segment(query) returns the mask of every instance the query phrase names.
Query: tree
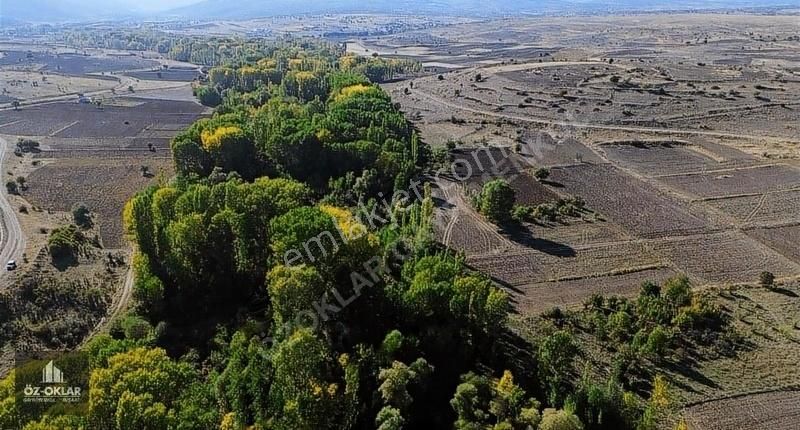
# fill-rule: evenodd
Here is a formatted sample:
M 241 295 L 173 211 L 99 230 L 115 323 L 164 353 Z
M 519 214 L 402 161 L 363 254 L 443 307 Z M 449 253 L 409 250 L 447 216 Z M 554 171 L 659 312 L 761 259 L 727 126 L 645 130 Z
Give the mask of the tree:
M 511 212 L 515 203 L 515 192 L 505 179 L 495 179 L 484 184 L 480 196 L 480 212 L 494 223 L 501 223 L 507 221 L 511 216 Z
M 560 403 L 568 391 L 566 385 L 569 380 L 569 376 L 572 370 L 573 361 L 578 352 L 578 347 L 573 335 L 566 331 L 560 330 L 546 337 L 540 344 L 538 348 L 539 368 L 539 377 L 548 392 L 550 403 L 554 405 Z
M 85 204 L 81 203 L 76 203 L 72 208 L 73 222 L 78 226 L 87 229 L 92 227 L 93 223 L 90 211 Z
M 539 425 L 539 430 L 583 430 L 584 427 L 579 418 L 572 412 L 565 410 L 559 410 L 548 408 L 543 411 L 541 422 Z
M 466 276 L 455 280 L 453 287 L 453 292 L 450 302 L 450 309 L 455 319 L 487 332 L 497 332 L 502 328 L 509 309 L 508 297 L 506 293 L 499 289 L 494 287 L 489 280 L 475 276 Z
M 14 195 L 18 194 L 19 192 L 19 187 L 16 181 L 7 181 L 6 184 L 6 188 L 8 193 Z
M 308 329 L 303 328 L 297 331 L 287 339 L 276 346 L 273 353 L 274 375 L 270 389 L 270 400 L 281 406 L 272 411 L 277 415 L 276 422 L 278 428 L 308 429 L 336 429 L 340 427 L 338 420 L 347 412 L 343 410 L 343 395 L 347 387 L 331 373 L 334 367 L 328 346 Z
M 399 410 L 390 406 L 384 406 L 379 412 L 374 423 L 377 425 L 377 430 L 401 430 L 405 422 Z
M 534 173 L 534 177 L 539 181 L 541 181 L 545 180 L 549 177 L 550 173 L 549 169 L 542 167 L 537 169 L 536 169 Z
M 772 289 L 774 286 L 775 277 L 773 273 L 766 271 L 762 271 L 759 276 L 759 285 L 765 288 Z
M 268 276 L 268 286 L 272 307 L 273 316 L 276 326 L 291 323 L 301 323 L 302 312 L 313 311 L 315 303 L 322 299 L 327 289 L 326 284 L 315 267 L 303 264 L 296 266 L 277 265 L 270 272 Z
M 138 348 L 112 356 L 106 365 L 92 371 L 89 384 L 89 420 L 93 427 L 99 428 L 125 430 L 132 429 L 167 428 L 175 425 L 174 406 L 185 390 L 198 376 L 189 364 L 172 361 L 162 349 Z
M 195 95 L 202 104 L 209 107 L 216 107 L 222 103 L 222 98 L 219 93 L 215 88 L 208 86 L 200 86 L 194 89 Z
M 454 427 L 459 430 L 483 429 L 487 428 L 518 430 L 537 428 L 541 418 L 539 411 L 540 403 L 534 399 L 527 397 L 527 393 L 514 382 L 512 373 L 506 369 L 501 378 L 492 380 L 484 376 L 471 373 L 461 376 L 462 383 L 458 385 L 454 396 L 450 403 L 458 416 Z
M 56 228 L 51 231 L 48 240 L 48 250 L 53 259 L 58 259 L 75 257 L 81 247 L 81 243 L 84 239 L 83 235 L 79 232 L 76 226 L 72 225 Z
M 294 209 L 272 220 L 270 224 L 272 235 L 271 246 L 276 257 L 287 264 L 295 265 L 304 262 L 318 265 L 331 262 L 334 255 L 339 249 L 341 245 L 338 231 L 332 217 L 318 208 L 308 206 Z

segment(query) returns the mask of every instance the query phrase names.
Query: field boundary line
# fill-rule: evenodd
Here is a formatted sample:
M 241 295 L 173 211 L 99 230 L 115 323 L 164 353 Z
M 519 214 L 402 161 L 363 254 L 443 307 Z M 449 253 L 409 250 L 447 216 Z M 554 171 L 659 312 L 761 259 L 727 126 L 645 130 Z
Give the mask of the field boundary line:
M 758 164 L 750 166 L 745 166 L 725 168 L 681 173 L 675 173 L 650 176 L 655 179 L 675 177 L 688 176 L 695 176 L 718 173 L 742 171 L 743 170 L 753 170 L 761 168 L 780 167 L 794 167 L 790 165 L 782 163 L 770 163 L 768 164 Z
M 52 132 L 47 136 L 51 137 L 55 137 L 55 135 L 79 123 L 80 121 L 81 120 L 77 120 L 59 129 Z
M 771 388 L 739 393 L 734 394 L 711 399 L 705 399 L 687 403 L 683 407 L 683 409 L 718 401 L 728 400 L 755 395 L 764 394 L 784 392 L 800 392 L 800 384 L 791 384 L 786 386 L 778 388 Z
M 580 276 L 567 276 L 558 278 L 548 279 L 539 283 L 554 283 L 590 279 L 602 278 L 637 273 L 650 270 L 665 269 L 676 269 L 670 265 L 662 263 L 658 263 L 656 264 L 644 265 L 618 269 L 606 272 L 598 272 Z M 680 269 L 675 271 L 680 272 Z

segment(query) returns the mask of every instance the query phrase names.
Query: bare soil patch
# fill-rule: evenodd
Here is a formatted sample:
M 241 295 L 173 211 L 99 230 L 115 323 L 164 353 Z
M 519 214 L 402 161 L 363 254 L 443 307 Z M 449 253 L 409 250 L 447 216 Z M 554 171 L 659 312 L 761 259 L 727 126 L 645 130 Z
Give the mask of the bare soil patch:
M 800 221 L 800 189 L 788 191 L 740 196 L 709 200 L 705 203 L 731 215 L 745 225 L 767 225 L 795 223 Z
M 800 263 L 800 225 L 766 228 L 757 228 L 746 231 L 746 234 L 755 238 L 769 247 L 775 250 L 787 258 L 792 260 L 797 263 Z
M 800 402 L 800 391 L 776 391 L 736 397 L 702 403 L 691 407 L 687 409 L 686 420 L 690 429 L 705 430 L 752 430 L 769 428 L 774 430 L 795 429 L 800 418 L 800 411 L 797 407 Z
M 82 202 L 97 216 L 97 222 L 103 245 L 107 248 L 120 248 L 124 245 L 122 227 L 122 210 L 124 203 L 138 191 L 155 182 L 159 176 L 168 177 L 172 174 L 171 160 L 167 158 L 153 158 L 149 159 L 133 158 L 108 159 L 87 157 L 83 159 L 60 159 L 37 170 L 28 176 L 28 189 L 23 195 L 32 205 L 52 211 L 70 211 L 74 204 Z M 151 176 L 144 177 L 140 169 L 142 165 L 147 166 Z
M 711 226 L 708 221 L 690 212 L 684 204 L 662 193 L 654 187 L 628 175 L 609 165 L 580 165 L 576 166 L 553 168 L 549 179 L 558 189 L 575 196 L 580 196 L 587 202 L 587 206 L 601 213 L 633 234 L 640 237 L 659 237 L 683 234 L 693 234 L 709 230 Z
M 730 231 L 712 234 L 706 234 L 654 241 L 652 245 L 655 251 L 663 255 L 673 263 L 690 274 L 698 284 L 709 283 L 752 283 L 758 281 L 759 274 L 763 271 L 770 271 L 778 277 L 792 276 L 800 273 L 800 266 L 741 232 Z
M 752 168 L 721 170 L 711 172 L 672 176 L 659 178 L 662 182 L 688 193 L 704 198 L 755 193 L 760 193 L 792 189 L 800 187 L 800 170 L 794 167 L 786 165 L 769 165 Z

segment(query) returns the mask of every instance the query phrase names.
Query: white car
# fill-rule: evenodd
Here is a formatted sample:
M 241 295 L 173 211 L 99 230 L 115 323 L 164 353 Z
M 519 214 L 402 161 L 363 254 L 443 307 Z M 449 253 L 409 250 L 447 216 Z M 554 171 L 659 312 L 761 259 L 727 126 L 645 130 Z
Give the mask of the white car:
M 16 269 L 17 269 L 17 264 L 15 260 L 9 260 L 6 265 L 6 270 L 8 271 L 12 271 Z

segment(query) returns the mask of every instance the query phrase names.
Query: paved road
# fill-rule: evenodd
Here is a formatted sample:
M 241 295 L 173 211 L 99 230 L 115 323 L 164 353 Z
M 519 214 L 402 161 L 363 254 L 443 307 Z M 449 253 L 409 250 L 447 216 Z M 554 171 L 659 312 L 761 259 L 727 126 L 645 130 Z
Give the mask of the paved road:
M 11 259 L 16 259 L 21 265 L 21 257 L 25 247 L 25 239 L 18 221 L 15 210 L 8 200 L 7 191 L 4 183 L 0 185 L 0 263 L 2 263 L 2 267 L 0 267 L 0 288 L 4 287 L 3 279 L 7 274 L 5 268 L 5 263 Z M 6 141 L 0 138 L 0 167 L 3 166 L 11 150 Z

